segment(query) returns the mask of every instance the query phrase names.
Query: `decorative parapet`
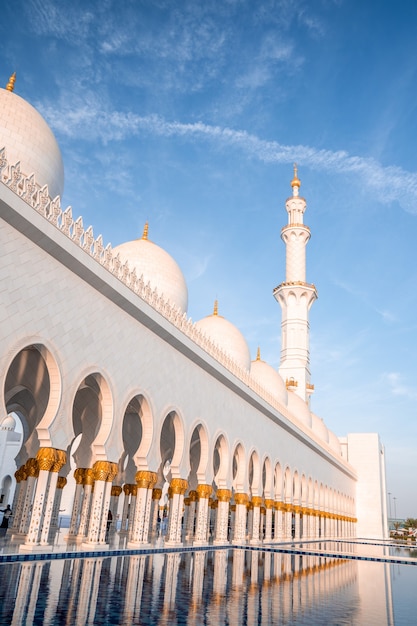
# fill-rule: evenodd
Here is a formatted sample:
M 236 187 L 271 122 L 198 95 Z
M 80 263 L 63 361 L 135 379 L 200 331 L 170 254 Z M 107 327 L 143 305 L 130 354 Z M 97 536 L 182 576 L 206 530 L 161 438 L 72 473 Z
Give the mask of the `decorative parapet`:
M 29 175 L 20 171 L 20 162 L 11 165 L 7 159 L 5 147 L 0 152 L 0 181 L 64 234 L 84 251 L 173 325 L 277 411 L 286 417 L 322 447 L 324 442 L 318 438 L 297 419 L 270 393 L 251 377 L 250 372 L 239 365 L 236 361 L 208 336 L 200 330 L 187 314 L 167 301 L 149 282 L 145 283 L 143 275 L 137 276 L 135 269 L 131 270 L 127 262 L 122 263 L 119 254 L 115 254 L 110 243 L 104 245 L 102 234 L 95 238 L 92 226 L 84 228 L 82 217 L 74 219 L 71 206 L 62 210 L 59 196 L 52 199 L 49 195 L 48 185 L 40 186 L 36 180 L 33 173 Z M 302 285 L 315 289 L 314 285 L 300 282 L 282 283 L 278 288 L 284 285 Z

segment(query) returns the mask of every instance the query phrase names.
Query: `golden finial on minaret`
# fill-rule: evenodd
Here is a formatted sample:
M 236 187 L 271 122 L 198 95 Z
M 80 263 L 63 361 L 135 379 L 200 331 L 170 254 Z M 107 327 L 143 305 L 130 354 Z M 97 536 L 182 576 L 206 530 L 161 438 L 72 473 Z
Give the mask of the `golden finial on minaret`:
M 217 298 L 214 302 L 213 316 L 218 316 L 218 301 Z
M 261 360 L 260 347 L 258 346 L 257 350 L 257 354 L 256 361 L 260 361 Z
M 10 76 L 8 84 L 6 86 L 6 90 L 13 92 L 16 79 L 16 72 L 15 72 Z
M 148 222 L 146 222 L 144 228 L 142 238 L 142 240 L 148 240 L 148 234 L 149 226 Z
M 301 182 L 298 177 L 298 168 L 296 163 L 295 162 L 293 166 L 294 168 L 294 177 L 292 181 L 291 180 L 291 185 L 293 188 L 296 187 L 300 188 L 301 184 Z

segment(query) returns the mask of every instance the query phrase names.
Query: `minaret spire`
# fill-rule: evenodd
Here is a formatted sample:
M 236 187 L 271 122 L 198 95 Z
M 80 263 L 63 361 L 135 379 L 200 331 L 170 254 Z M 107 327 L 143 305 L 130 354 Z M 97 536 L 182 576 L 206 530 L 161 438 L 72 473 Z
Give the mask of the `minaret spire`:
M 13 92 L 16 79 L 16 72 L 14 72 L 10 77 L 8 82 L 6 86 L 6 90 Z
M 282 309 L 282 316 L 281 359 L 279 371 L 283 379 L 293 380 L 298 384 L 293 387 L 294 391 L 307 402 L 313 390 L 310 380 L 309 337 L 309 311 L 317 296 L 315 285 L 306 282 L 306 247 L 310 237 L 310 229 L 303 222 L 306 205 L 305 199 L 299 196 L 301 182 L 298 176 L 298 168 L 294 163 L 294 176 L 291 182 L 293 194 L 286 202 L 286 208 L 288 216 L 288 224 L 282 228 L 281 237 L 286 247 L 286 279 L 273 292 Z

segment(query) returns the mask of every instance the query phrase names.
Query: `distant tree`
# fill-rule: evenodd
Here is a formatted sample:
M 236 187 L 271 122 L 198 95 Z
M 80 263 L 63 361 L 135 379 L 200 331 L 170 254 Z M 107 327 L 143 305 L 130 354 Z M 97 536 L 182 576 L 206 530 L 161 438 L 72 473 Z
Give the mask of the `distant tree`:
M 405 519 L 404 525 L 406 529 L 410 528 L 415 529 L 417 528 L 417 518 L 410 518 L 412 517 Z
M 394 522 L 394 524 L 393 524 L 396 531 L 400 528 L 401 524 L 400 522 Z

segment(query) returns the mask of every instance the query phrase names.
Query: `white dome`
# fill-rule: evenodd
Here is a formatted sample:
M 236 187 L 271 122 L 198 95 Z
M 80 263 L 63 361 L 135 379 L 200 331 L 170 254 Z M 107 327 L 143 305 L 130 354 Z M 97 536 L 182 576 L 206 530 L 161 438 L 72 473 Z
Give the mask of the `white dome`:
M 315 434 L 321 439 L 327 443 L 329 442 L 329 432 L 323 420 L 319 417 L 313 413 L 311 413 L 312 423 L 312 429 Z
M 227 354 L 241 367 L 246 370 L 250 370 L 250 352 L 246 341 L 242 334 L 233 324 L 217 313 L 217 301 L 213 314 L 202 319 L 196 323 L 196 327 L 205 334 L 220 348 Z
M 293 415 L 306 426 L 311 428 L 312 422 L 311 413 L 307 404 L 303 399 L 291 390 L 288 394 L 288 408 Z
M 50 197 L 62 196 L 64 185 L 64 168 L 61 153 L 56 140 L 50 128 L 38 111 L 25 100 L 11 91 L 0 88 L 0 149 L 6 148 L 6 156 L 9 164 L 13 165 L 19 161 L 21 171 L 26 177 L 34 173 L 36 183 L 41 187 L 47 184 Z
M 328 429 L 329 437 L 329 444 L 332 450 L 339 456 L 342 454 L 340 441 L 339 440 L 336 434 L 329 430 Z
M 0 430 L 14 431 L 16 427 L 16 422 L 15 418 L 11 415 L 7 415 L 6 417 L 1 424 Z
M 287 405 L 288 393 L 284 381 L 278 372 L 270 365 L 266 362 L 260 359 L 259 350 L 257 359 L 251 362 L 250 375 L 267 391 L 282 404 Z
M 147 227 L 145 227 L 144 236 L 140 239 L 125 243 L 118 246 L 113 249 L 114 253 L 119 255 L 122 263 L 127 261 L 131 270 L 135 269 L 138 279 L 142 274 L 145 285 L 149 282 L 152 289 L 157 289 L 158 293 L 171 303 L 182 311 L 186 313 L 188 305 L 188 291 L 185 279 L 178 265 L 172 257 L 163 249 L 147 239 Z

